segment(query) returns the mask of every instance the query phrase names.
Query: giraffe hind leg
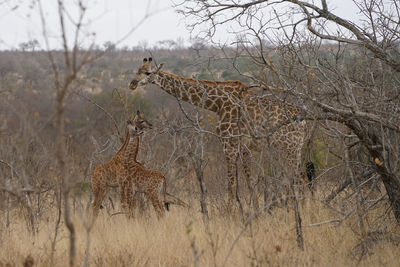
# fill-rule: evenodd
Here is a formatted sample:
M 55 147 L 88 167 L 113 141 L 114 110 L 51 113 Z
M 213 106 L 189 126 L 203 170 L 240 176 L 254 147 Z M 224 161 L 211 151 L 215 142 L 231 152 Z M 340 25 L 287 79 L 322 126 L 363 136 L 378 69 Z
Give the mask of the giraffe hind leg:
M 158 197 L 158 190 L 152 190 L 146 193 L 147 196 L 151 202 L 154 208 L 158 218 L 160 218 L 163 216 L 164 212 L 164 208 L 163 204 L 162 206 Z
M 102 202 L 104 198 L 104 194 L 103 192 L 99 192 L 95 194 L 94 195 L 94 200 L 92 204 L 92 213 L 94 217 L 97 217 L 99 210 L 103 208 L 102 203 Z
M 104 200 L 108 191 L 106 187 L 105 186 L 97 185 L 99 186 L 94 186 L 92 190 L 93 190 L 94 199 L 92 203 L 92 215 L 95 217 L 97 217 L 99 210 L 103 208 L 102 203 Z

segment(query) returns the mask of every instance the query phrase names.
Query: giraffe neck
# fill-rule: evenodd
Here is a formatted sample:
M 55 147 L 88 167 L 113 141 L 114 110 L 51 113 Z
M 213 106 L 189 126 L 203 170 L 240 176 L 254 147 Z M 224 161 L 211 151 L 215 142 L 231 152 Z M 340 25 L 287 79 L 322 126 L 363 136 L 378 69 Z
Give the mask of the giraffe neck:
M 179 77 L 179 76 L 161 71 L 152 82 L 160 87 L 169 94 L 181 100 L 202 108 L 215 112 L 218 112 L 224 103 L 224 102 L 229 101 L 228 94 L 231 96 L 241 94 L 244 87 L 244 84 L 239 81 L 228 81 L 222 82 L 216 81 L 196 80 L 188 78 Z
M 127 130 L 126 133 L 125 139 L 123 144 L 120 148 L 116 153 L 116 156 L 118 156 L 122 154 L 122 156 L 124 152 L 127 145 L 129 141 L 129 133 Z
M 127 170 L 127 168 L 131 168 L 139 164 L 137 162 L 136 160 L 138 152 L 139 146 L 140 141 L 138 136 L 134 136 L 136 137 L 130 137 L 128 138 L 128 142 L 124 152 L 124 166 Z

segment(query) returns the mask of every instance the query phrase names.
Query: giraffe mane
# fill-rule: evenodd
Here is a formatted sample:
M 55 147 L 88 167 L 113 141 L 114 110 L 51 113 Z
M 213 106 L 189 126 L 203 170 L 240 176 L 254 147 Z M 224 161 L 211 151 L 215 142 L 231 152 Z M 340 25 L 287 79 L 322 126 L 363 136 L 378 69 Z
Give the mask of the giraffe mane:
M 243 82 L 239 81 L 227 80 L 229 81 L 217 81 L 203 80 L 199 80 L 191 78 L 187 78 L 183 77 L 170 73 L 163 71 L 161 71 L 162 74 L 170 77 L 174 79 L 178 79 L 186 82 L 195 84 L 196 83 L 214 84 L 221 84 L 235 86 L 245 86 L 245 84 Z
M 123 144 L 120 148 L 116 153 L 117 154 L 121 152 L 127 145 L 129 140 L 129 131 L 126 131 L 126 135 L 125 140 Z

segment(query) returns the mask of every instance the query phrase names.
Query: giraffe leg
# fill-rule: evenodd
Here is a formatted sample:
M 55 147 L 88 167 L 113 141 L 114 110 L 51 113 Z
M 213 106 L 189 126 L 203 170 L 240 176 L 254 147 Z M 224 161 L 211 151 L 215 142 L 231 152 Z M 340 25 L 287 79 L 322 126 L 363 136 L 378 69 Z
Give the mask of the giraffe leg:
M 251 153 L 246 148 L 242 153 L 242 165 L 243 171 L 245 175 L 246 182 L 250 196 L 250 200 L 253 204 L 254 208 L 257 210 L 259 207 L 257 196 L 257 185 L 252 186 L 251 177 Z
M 281 170 L 279 176 L 278 184 L 280 195 L 280 201 L 283 207 L 285 207 L 289 213 L 289 208 L 288 203 L 292 196 L 292 194 L 291 190 L 294 185 L 294 181 L 293 177 L 295 168 L 294 167 L 291 159 L 291 155 L 287 153 L 283 153 L 281 152 L 279 156 L 279 160 L 281 164 Z
M 227 157 L 228 173 L 228 190 L 229 195 L 228 202 L 228 206 L 229 208 L 234 207 L 234 205 L 235 201 L 237 206 L 235 206 L 239 209 L 239 213 L 243 216 L 243 207 L 240 200 L 238 187 L 239 185 L 238 181 L 239 177 L 238 164 L 238 159 L 239 159 L 238 155 L 234 155 L 234 157 Z
M 163 217 L 164 213 L 164 209 L 163 204 L 162 206 L 159 200 L 158 195 L 158 194 L 157 190 L 152 190 L 150 191 L 145 193 L 151 202 L 154 208 L 158 218 L 159 218 Z
M 141 216 L 145 214 L 144 213 L 147 207 L 146 206 L 146 197 L 144 193 L 137 191 L 135 193 L 134 191 L 134 196 L 135 208 L 138 207 L 139 214 L 140 214 Z
M 130 195 L 130 191 L 132 196 L 132 187 L 130 182 L 125 180 L 125 181 L 122 182 L 120 187 L 121 201 L 121 206 L 122 208 L 129 218 L 132 216 L 131 211 L 129 208 Z
M 227 162 L 227 166 L 228 170 L 227 169 L 228 189 L 228 206 L 232 206 L 235 201 L 239 206 L 240 210 L 242 210 L 242 209 L 239 197 L 238 186 L 239 172 L 237 162 L 238 158 L 237 156 L 233 158 L 229 157 L 226 158 Z
M 285 155 L 284 154 L 286 164 L 285 165 L 285 171 L 287 179 L 286 178 L 285 187 L 285 192 L 286 196 L 285 201 L 285 205 L 288 209 L 287 203 L 289 199 L 293 199 L 296 203 L 298 201 L 294 198 L 297 198 L 297 193 L 301 193 L 300 186 L 298 191 L 296 188 L 300 183 L 301 181 L 301 172 L 300 168 L 301 154 L 301 147 L 296 147 L 298 148 L 294 150 L 293 149 L 291 154 L 290 150 L 286 150 L 290 152 Z
M 303 186 L 302 187 L 302 182 L 301 161 L 301 154 L 303 142 L 303 139 L 299 139 L 296 143 L 295 141 L 295 148 L 297 148 L 293 151 L 289 166 L 292 172 L 291 174 L 292 180 L 292 184 L 294 187 L 295 185 L 297 190 L 293 190 L 293 192 L 295 192 L 299 195 L 304 195 Z
M 135 208 L 136 208 L 135 194 L 133 193 L 134 189 L 133 191 L 134 185 L 133 187 L 131 186 L 130 190 L 127 191 L 128 210 L 130 216 L 133 216 Z
M 235 171 L 236 165 L 232 159 L 228 158 L 227 160 L 228 174 L 227 172 L 228 184 L 228 188 L 229 200 L 233 200 L 235 196 L 236 192 L 236 186 Z
M 105 195 L 103 190 L 93 190 L 94 198 L 92 205 L 92 214 L 93 218 L 95 218 L 97 217 L 103 200 Z
M 94 177 L 93 179 L 92 177 L 92 188 L 94 199 L 92 203 L 92 216 L 94 220 L 98 215 L 101 205 L 108 192 L 106 185 L 102 182 L 100 181 L 104 181 L 104 177 L 103 179 L 98 179 Z
M 278 140 L 278 142 L 274 144 L 270 148 L 272 152 L 271 156 L 271 160 L 273 163 L 275 176 L 272 183 L 273 191 L 272 201 L 279 205 L 284 208 L 286 207 L 288 212 L 288 201 L 290 193 L 289 190 L 289 186 L 290 164 L 288 160 L 289 156 L 287 152 L 286 144 L 282 140 Z
M 227 140 L 223 140 L 223 150 L 227 164 L 227 171 L 228 187 L 228 191 L 229 203 L 231 203 L 235 199 L 237 194 L 236 189 L 236 180 L 238 173 L 237 166 L 238 150 L 236 146 Z

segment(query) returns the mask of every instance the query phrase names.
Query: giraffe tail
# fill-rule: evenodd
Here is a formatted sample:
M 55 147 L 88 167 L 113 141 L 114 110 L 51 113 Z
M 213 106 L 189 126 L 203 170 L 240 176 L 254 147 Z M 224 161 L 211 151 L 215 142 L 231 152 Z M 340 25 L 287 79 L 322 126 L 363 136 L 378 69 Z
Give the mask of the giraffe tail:
M 312 161 L 306 163 L 306 173 L 308 180 L 308 186 L 311 192 L 313 192 L 312 188 L 313 182 L 316 176 L 315 171 L 315 167 Z
M 166 178 L 164 176 L 163 179 L 164 177 L 163 182 L 163 191 L 164 201 L 164 205 L 167 211 L 169 211 L 169 207 L 170 203 L 166 201 L 166 186 L 167 186 L 166 182 Z

